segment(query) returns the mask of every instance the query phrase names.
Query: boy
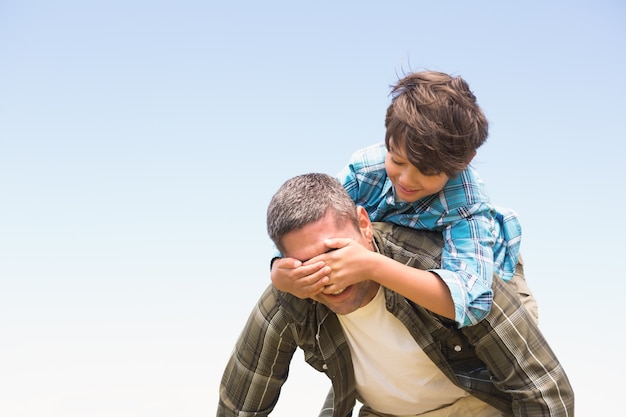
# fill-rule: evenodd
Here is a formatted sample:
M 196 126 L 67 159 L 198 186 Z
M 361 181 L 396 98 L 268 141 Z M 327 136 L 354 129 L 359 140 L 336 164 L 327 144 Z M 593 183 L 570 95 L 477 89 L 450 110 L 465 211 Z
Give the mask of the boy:
M 525 284 L 519 251 L 521 229 L 516 215 L 508 210 L 496 209 L 491 203 L 481 179 L 469 164 L 488 136 L 488 123 L 467 83 L 460 77 L 452 77 L 441 72 L 426 71 L 408 74 L 392 88 L 392 102 L 387 110 L 385 143 L 368 147 L 354 154 L 349 165 L 337 177 L 355 202 L 366 209 L 372 221 L 384 221 L 414 228 L 442 232 L 445 242 L 441 268 L 422 272 L 420 279 L 411 281 L 387 280 L 384 285 L 435 313 L 455 320 L 460 327 L 476 324 L 489 313 L 493 296 L 491 285 L 494 272 L 516 285 L 533 317 L 537 318 L 535 301 Z M 273 263 L 271 276 L 273 284 L 279 289 L 302 298 L 310 297 L 319 293 L 334 294 L 355 283 L 353 278 L 346 280 L 341 269 L 351 264 L 356 269 L 357 258 L 350 258 L 350 251 L 345 249 L 326 262 L 304 263 L 286 257 Z M 328 250 L 345 248 L 348 242 L 328 240 Z M 433 295 L 442 280 L 450 293 Z

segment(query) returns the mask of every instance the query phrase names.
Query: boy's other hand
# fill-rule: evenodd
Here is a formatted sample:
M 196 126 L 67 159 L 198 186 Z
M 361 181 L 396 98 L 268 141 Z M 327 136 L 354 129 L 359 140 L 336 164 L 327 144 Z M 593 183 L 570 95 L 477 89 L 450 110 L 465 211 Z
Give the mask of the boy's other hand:
M 271 280 L 273 285 L 281 291 L 290 293 L 301 299 L 310 298 L 321 292 L 329 281 L 327 274 L 330 272 L 330 268 L 323 261 L 317 261 L 309 263 L 305 263 L 293 258 L 281 258 L 275 260 L 272 265 L 271 272 Z

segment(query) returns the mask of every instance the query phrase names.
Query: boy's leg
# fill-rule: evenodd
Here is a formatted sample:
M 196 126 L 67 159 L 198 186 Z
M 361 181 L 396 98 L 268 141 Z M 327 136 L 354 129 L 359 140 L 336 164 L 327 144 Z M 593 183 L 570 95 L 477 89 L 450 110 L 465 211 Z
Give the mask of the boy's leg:
M 509 283 L 515 287 L 515 291 L 519 296 L 522 303 L 530 315 L 537 325 L 539 320 L 538 311 L 538 304 L 525 279 L 523 263 L 523 260 L 520 254 L 515 273 Z

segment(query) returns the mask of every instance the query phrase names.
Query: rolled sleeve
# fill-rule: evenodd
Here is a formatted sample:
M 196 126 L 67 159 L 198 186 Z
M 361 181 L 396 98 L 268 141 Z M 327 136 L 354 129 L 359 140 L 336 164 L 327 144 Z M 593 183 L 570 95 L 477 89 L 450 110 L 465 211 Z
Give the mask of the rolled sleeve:
M 433 269 L 428 271 L 437 274 L 448 287 L 455 307 L 455 320 L 459 327 L 463 327 L 475 324 L 484 319 L 490 311 L 492 304 L 493 296 L 493 292 L 490 287 L 486 287 L 480 282 L 475 282 L 470 290 L 467 286 L 467 278 L 463 279 L 458 273 L 452 271 L 440 269 Z

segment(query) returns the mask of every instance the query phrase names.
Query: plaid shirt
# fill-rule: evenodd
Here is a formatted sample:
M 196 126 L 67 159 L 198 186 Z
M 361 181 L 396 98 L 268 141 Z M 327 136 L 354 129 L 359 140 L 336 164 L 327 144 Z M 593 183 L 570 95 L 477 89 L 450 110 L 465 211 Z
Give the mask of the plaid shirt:
M 477 325 L 458 328 L 453 321 L 439 317 L 385 288 L 386 306 L 407 328 L 421 348 L 453 383 L 509 415 L 529 417 L 551 416 L 574 417 L 574 395 L 566 374 L 542 334 L 508 285 L 498 278 L 494 280 L 494 298 L 492 311 Z M 297 347 L 304 351 L 305 360 L 315 369 L 326 374 L 333 383 L 333 408 L 325 409 L 323 416 L 349 417 L 358 398 L 349 347 L 336 315 L 321 304 L 310 299 L 302 300 L 269 286 L 252 312 L 222 376 L 217 417 L 259 417 L 269 415 L 278 400 L 281 388 L 287 378 L 290 362 Z M 381 253 L 406 264 L 424 269 L 438 265 L 442 242 L 438 234 L 413 230 L 389 224 L 375 224 L 375 243 Z
M 455 305 L 455 319 L 460 326 L 475 324 L 484 318 L 491 308 L 492 296 L 491 284 L 493 273 L 499 274 L 506 282 L 513 276 L 518 259 L 521 236 L 521 227 L 515 213 L 506 209 L 497 209 L 491 204 L 484 185 L 477 172 L 470 167 L 448 181 L 442 191 L 412 203 L 396 201 L 393 185 L 387 176 L 385 168 L 386 149 L 384 144 L 377 144 L 355 152 L 349 164 L 339 173 L 338 178 L 355 202 L 366 209 L 372 221 L 384 221 L 421 230 L 442 231 L 445 243 L 441 264 L 431 270 L 440 276 L 449 288 Z

